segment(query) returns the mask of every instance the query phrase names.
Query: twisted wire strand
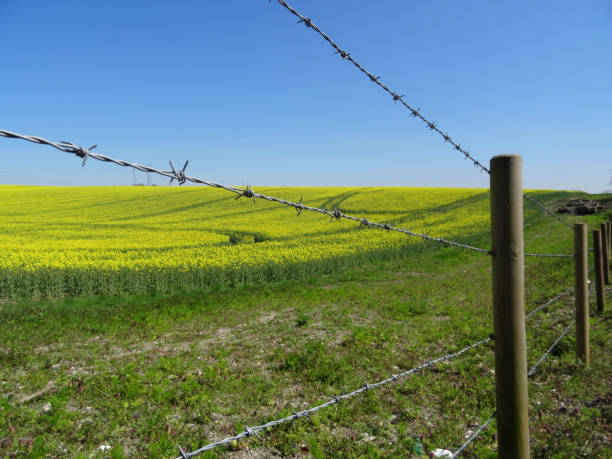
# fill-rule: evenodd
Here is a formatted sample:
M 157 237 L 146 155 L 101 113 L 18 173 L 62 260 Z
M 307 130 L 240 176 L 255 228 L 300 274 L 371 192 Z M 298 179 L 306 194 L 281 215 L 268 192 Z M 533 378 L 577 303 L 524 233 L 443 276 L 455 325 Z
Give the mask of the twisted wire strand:
M 571 287 L 545 303 L 529 312 L 525 318 L 526 322 L 528 320 L 535 314 L 541 310 L 546 308 L 557 301 L 564 296 L 568 295 L 573 289 L 573 287 Z
M 560 258 L 572 258 L 575 256 L 572 254 L 547 254 L 533 253 L 529 253 L 525 252 L 524 256 L 535 257 L 539 257 Z
M 434 131 L 440 135 L 444 141 L 449 143 L 456 150 L 464 155 L 464 159 L 472 161 L 473 165 L 490 175 L 490 170 L 457 143 L 445 132 L 438 128 L 434 122 L 426 118 L 420 112 L 419 108 L 414 108 L 404 101 L 404 96 L 392 90 L 380 81 L 381 77 L 377 77 L 368 71 L 347 52 L 339 47 L 333 40 L 308 18 L 304 16 L 283 0 L 277 0 L 278 3 L 299 19 L 298 23 L 303 23 L 306 27 L 311 29 L 316 32 L 335 49 L 336 53 L 346 60 L 350 62 L 360 71 L 368 77 L 370 81 L 377 85 L 391 96 L 395 102 L 400 102 L 403 106 L 409 110 L 412 116 L 420 119 L 430 130 Z
M 573 322 L 567 326 L 561 334 L 540 358 L 532 367 L 528 373 L 528 378 L 534 375 L 537 369 L 546 359 L 563 338 L 569 331 L 573 325 Z
M 308 417 L 312 414 L 323 409 L 339 403 L 343 400 L 351 398 L 363 392 L 377 388 L 387 384 L 395 382 L 399 379 L 433 366 L 444 361 L 448 361 L 461 355 L 470 350 L 489 342 L 493 339 L 490 337 L 474 343 L 456 352 L 447 354 L 441 357 L 426 362 L 420 365 L 373 384 L 367 384 L 349 393 L 334 397 L 329 401 L 319 405 L 297 412 L 293 412 L 292 415 L 260 425 L 251 427 L 246 426 L 244 431 L 232 436 L 207 445 L 191 452 L 186 452 L 179 447 L 181 455 L 175 459 L 190 458 L 219 446 L 231 443 L 245 437 L 256 436 L 261 439 L 258 433 L 269 430 L 269 429 L 278 425 L 294 421 L 299 418 Z
M 555 214 L 537 201 L 526 194 L 523 194 L 523 198 L 527 200 L 533 204 L 547 214 L 567 226 L 570 230 L 573 229 L 572 225 L 564 219 Z
M 452 454 L 451 458 L 455 458 L 459 456 L 465 449 L 472 442 L 480 435 L 482 431 L 486 430 L 488 426 L 493 420 L 496 414 L 494 413 L 468 438 L 464 444 L 460 447 Z
M 53 142 L 41 137 L 20 134 L 0 129 L 0 136 L 24 140 L 43 145 L 47 145 L 67 153 L 73 154 L 83 159 L 83 167 L 89 157 L 100 161 L 113 163 L 120 166 L 129 167 L 145 172 L 155 173 L 170 178 L 170 182 L 176 179 L 179 185 L 189 182 L 200 184 L 215 188 L 223 189 L 237 195 L 236 199 L 243 197 L 251 198 L 255 200 L 258 198 L 295 208 L 299 216 L 304 211 L 320 213 L 337 220 L 344 219 L 350 220 L 371 228 L 377 228 L 382 230 L 398 232 L 413 237 L 420 238 L 425 241 L 435 242 L 441 245 L 464 249 L 490 255 L 491 251 L 485 249 L 413 231 L 408 229 L 395 227 L 388 224 L 372 222 L 365 218 L 360 218 L 345 214 L 338 209 L 331 211 L 302 204 L 301 198 L 298 203 L 257 193 L 249 186 L 242 188 L 229 186 L 189 176 L 185 174 L 186 163 L 182 170 L 175 169 L 174 165 L 170 162 L 172 170 L 168 171 L 159 170 L 149 166 L 145 166 L 91 152 L 96 145 L 87 149 L 68 142 Z

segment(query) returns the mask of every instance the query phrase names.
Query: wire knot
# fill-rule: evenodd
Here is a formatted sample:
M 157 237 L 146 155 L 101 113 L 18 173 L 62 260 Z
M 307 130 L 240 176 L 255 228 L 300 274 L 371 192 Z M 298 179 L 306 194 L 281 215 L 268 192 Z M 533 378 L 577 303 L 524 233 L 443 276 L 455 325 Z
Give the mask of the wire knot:
M 248 185 L 244 190 L 243 189 L 241 194 L 240 194 L 235 198 L 236 200 L 243 196 L 248 198 L 252 198 L 254 203 L 255 203 L 256 199 L 256 196 L 253 190 L 251 185 Z
M 436 126 L 434 122 L 429 122 L 428 121 L 427 126 L 430 130 L 432 130 L 436 129 Z
M 170 178 L 170 184 L 176 179 L 179 185 L 183 184 L 187 181 L 186 177 L 185 172 L 184 172 L 188 164 L 188 160 L 187 160 L 182 169 L 177 171 L 174 167 L 172 162 L 170 160 L 169 163 L 172 169 L 173 177 Z
M 372 82 L 378 82 L 378 80 L 382 77 L 376 77 L 370 74 L 369 77 Z
M 361 219 L 360 224 L 364 226 L 369 226 L 370 224 L 370 223 L 365 216 L 364 218 L 363 216 L 363 219 Z
M 332 218 L 335 218 L 336 220 L 340 220 L 343 215 L 341 211 L 337 208 L 334 211 Z
M 411 115 L 414 117 L 419 117 L 421 116 L 420 111 L 420 107 L 416 109 L 411 109 Z
M 68 151 L 74 154 L 78 157 L 83 158 L 82 167 L 84 167 L 87 161 L 88 156 L 90 155 L 91 151 L 97 147 L 97 145 L 93 145 L 87 149 L 83 147 L 78 146 L 70 142 L 64 141 L 60 141 L 60 145 L 68 149 Z
M 311 18 L 302 18 L 296 23 L 304 23 L 305 26 L 311 28 L 313 24 Z
M 391 230 L 391 226 L 387 223 L 386 223 L 381 227 L 385 230 L 389 231 Z
M 340 54 L 341 57 L 345 59 L 348 59 L 350 55 L 351 54 L 346 52 L 346 51 L 339 49 L 336 53 L 336 54 Z
M 368 383 L 366 383 L 363 387 L 363 389 L 367 391 L 368 390 L 374 389 L 373 388 L 373 386 Z
M 253 436 L 254 435 L 260 440 L 262 440 L 258 433 L 253 429 L 246 425 L 245 426 L 245 432 L 247 437 Z
M 393 91 L 392 96 L 394 101 L 402 100 L 402 98 L 406 95 L 400 95 L 394 92 Z
M 301 214 L 304 208 L 304 204 L 303 206 L 302 201 L 303 196 L 301 196 L 300 199 L 300 201 L 294 206 L 297 212 L 298 217 Z

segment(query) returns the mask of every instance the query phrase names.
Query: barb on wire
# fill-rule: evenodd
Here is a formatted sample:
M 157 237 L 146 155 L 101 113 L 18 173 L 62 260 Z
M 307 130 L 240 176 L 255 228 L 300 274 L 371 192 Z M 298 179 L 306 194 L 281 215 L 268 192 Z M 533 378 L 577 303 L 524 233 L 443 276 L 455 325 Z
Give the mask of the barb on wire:
M 303 417 L 308 417 L 314 413 L 330 406 L 334 406 L 342 400 L 351 398 L 363 392 L 371 390 L 396 381 L 399 379 L 415 373 L 442 362 L 450 360 L 459 356 L 470 350 L 487 343 L 491 341 L 491 337 L 478 341 L 456 352 L 447 354 L 441 357 L 431 360 L 413 368 L 392 376 L 384 380 L 371 384 L 365 384 L 361 387 L 353 391 L 346 394 L 333 397 L 328 401 L 324 403 L 298 412 L 294 412 L 289 416 L 260 425 L 246 428 L 246 430 L 235 435 L 204 446 L 192 452 L 186 453 L 180 449 L 182 455 L 175 459 L 180 459 L 184 457 L 192 457 L 219 446 L 240 440 L 242 438 L 251 436 L 281 424 L 294 421 Z
M 548 209 L 537 201 L 526 194 L 523 194 L 523 198 L 527 200 L 533 204 L 547 214 L 565 225 L 570 229 L 573 229 L 572 225 L 564 219 L 563 219 Z
M 173 164 L 170 160 L 169 162 L 170 166 L 174 175 L 174 176 L 170 178 L 170 183 L 171 185 L 172 181 L 176 179 L 179 185 L 185 184 L 186 180 L 185 170 L 187 166 L 189 161 L 187 160 L 184 165 L 182 169 L 178 171 L 174 168 Z
M 319 208 L 303 205 L 301 199 L 298 203 L 274 197 L 256 193 L 250 185 L 245 188 L 232 187 L 186 175 L 184 171 L 188 162 L 186 162 L 182 170 L 177 171 L 171 163 L 172 170 L 168 171 L 159 170 L 149 166 L 145 166 L 113 158 L 92 152 L 67 142 L 56 143 L 40 137 L 19 134 L 0 129 L 0 136 L 24 140 L 43 145 L 48 145 L 62 151 L 82 157 L 89 157 L 100 161 L 113 163 L 120 166 L 129 167 L 145 172 L 155 173 L 176 180 L 181 184 L 187 181 L 229 191 L 237 195 L 236 199 L 243 196 L 255 200 L 259 198 L 295 208 L 299 214 L 305 210 L 320 213 L 328 216 L 332 219 L 346 219 L 362 224 L 367 221 L 367 226 L 371 228 L 377 228 L 400 233 L 427 241 L 490 255 L 489 250 L 412 231 L 408 229 L 393 227 L 387 224 L 372 222 L 356 217 L 344 214 L 338 209 L 331 211 Z
M 315 31 L 334 48 L 336 53 L 346 60 L 350 62 L 360 71 L 368 77 L 370 81 L 377 85 L 392 97 L 393 101 L 401 103 L 406 108 L 410 111 L 411 115 L 418 118 L 431 130 L 436 132 L 455 149 L 462 154 L 466 160 L 470 160 L 474 166 L 487 173 L 490 174 L 490 170 L 452 139 L 448 134 L 437 127 L 435 123 L 429 120 L 422 115 L 419 110 L 414 108 L 404 101 L 404 96 L 392 90 L 380 81 L 380 76 L 375 76 L 367 70 L 351 56 L 351 54 L 341 48 L 326 34 L 308 18 L 304 16 L 292 7 L 284 0 L 277 0 L 278 3 L 299 19 L 298 23 L 303 23 L 306 27 Z
M 527 376 L 530 377 L 534 375 L 536 371 L 539 366 L 550 354 L 563 338 L 567 334 L 571 328 L 573 324 L 573 322 L 567 326 L 561 334 L 533 366 L 529 371 Z
M 541 310 L 546 308 L 564 296 L 570 293 L 573 289 L 573 287 L 566 290 L 555 297 L 551 299 L 542 305 L 533 309 L 530 313 L 529 312 L 525 318 L 526 322 L 528 320 L 535 314 Z
M 453 453 L 451 457 L 453 458 L 457 458 L 467 446 L 471 443 L 480 435 L 482 431 L 486 430 L 495 417 L 495 412 L 466 440 L 467 441 Z

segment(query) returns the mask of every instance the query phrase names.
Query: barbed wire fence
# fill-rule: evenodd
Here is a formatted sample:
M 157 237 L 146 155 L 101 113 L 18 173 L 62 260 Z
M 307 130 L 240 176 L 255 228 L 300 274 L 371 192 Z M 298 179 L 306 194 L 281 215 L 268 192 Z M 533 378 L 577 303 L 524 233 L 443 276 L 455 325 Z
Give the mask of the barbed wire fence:
M 298 215 L 305 210 L 319 213 L 338 220 L 342 218 L 358 222 L 362 225 L 389 231 L 395 231 L 431 242 L 435 242 L 443 245 L 490 255 L 492 251 L 442 238 L 438 238 L 385 224 L 369 221 L 365 218 L 359 218 L 347 215 L 336 209 L 332 211 L 304 205 L 301 200 L 297 203 L 257 193 L 249 186 L 245 188 L 232 187 L 210 181 L 188 176 L 185 172 L 188 162 L 185 163 L 182 169 L 178 169 L 170 162 L 170 170 L 162 170 L 91 152 L 95 146 L 87 149 L 66 141 L 53 142 L 41 137 L 20 134 L 0 129 L 0 136 L 24 140 L 38 144 L 50 146 L 83 159 L 83 166 L 89 158 L 164 176 L 170 179 L 170 183 L 176 180 L 179 185 L 188 181 L 226 190 L 235 194 L 237 199 L 243 197 L 254 199 L 259 198 L 295 208 Z M 495 337 L 491 336 L 466 347 L 459 351 L 442 356 L 373 384 L 367 384 L 351 392 L 335 397 L 324 403 L 276 420 L 251 427 L 246 426 L 244 430 L 234 435 L 206 445 L 191 452 L 186 451 L 179 447 L 181 458 L 193 457 L 211 449 L 253 436 L 261 438 L 259 434 L 281 424 L 285 424 L 310 415 L 367 391 L 389 384 L 437 364 L 457 358 L 470 350 L 492 341 Z M 452 456 L 457 458 L 493 421 L 494 417 L 490 417 L 468 439 Z M 571 292 L 571 287 L 530 312 L 524 317 L 528 320 L 540 311 L 545 309 Z M 548 356 L 552 350 L 569 331 L 569 326 L 529 372 L 530 377 L 534 375 L 536 369 Z M 568 254 L 540 254 L 524 252 L 527 257 L 573 258 Z
M 321 214 L 333 220 L 349 220 L 365 227 L 396 232 L 428 242 L 492 256 L 492 250 L 391 225 L 387 222 L 383 223 L 371 221 L 365 217 L 359 217 L 346 214 L 337 208 L 331 210 L 302 204 L 302 199 L 296 202 L 255 192 L 252 186 L 234 187 L 187 175 L 188 160 L 180 170 L 169 160 L 170 170 L 165 170 L 113 158 L 93 151 L 97 145 L 87 148 L 79 146 L 67 141 L 54 142 L 41 137 L 22 134 L 0 129 L 0 137 L 22 140 L 52 147 L 60 151 L 74 155 L 82 160 L 82 166 L 85 166 L 89 158 L 149 173 L 154 173 L 165 177 L 182 185 L 189 182 L 224 190 L 234 194 L 236 200 L 243 197 L 254 200 L 261 199 L 290 207 L 296 210 L 298 216 L 305 211 Z M 234 435 L 208 444 L 191 452 L 185 450 L 179 446 L 180 455 L 177 459 L 193 457 L 211 449 L 253 436 L 262 439 L 260 435 L 279 425 L 290 423 L 302 418 L 308 418 L 319 411 L 338 404 L 342 401 L 353 398 L 365 392 L 391 384 L 444 362 L 448 362 L 460 357 L 470 351 L 494 341 L 496 337 L 492 334 L 461 349 L 427 361 L 419 365 L 372 384 L 366 384 L 350 392 L 336 396 L 325 402 L 260 425 L 245 426 L 244 430 Z M 329 43 L 340 57 L 349 62 L 391 97 L 393 101 L 402 104 L 412 116 L 421 120 L 427 128 L 436 133 L 482 172 L 491 174 L 491 170 L 484 165 L 432 121 L 424 116 L 419 109 L 408 104 L 400 94 L 381 82 L 381 78 L 368 71 L 348 52 L 339 46 L 309 18 L 300 13 L 283 0 L 275 1 L 299 19 L 298 22 L 313 30 Z M 570 323 L 528 371 L 528 377 L 533 378 L 536 374 L 537 370 L 570 331 L 573 324 Z M 494 413 L 454 452 L 452 457 L 457 457 L 489 427 L 495 417 Z M 528 321 L 537 314 L 570 294 L 574 288 L 569 288 L 529 312 L 524 319 Z M 572 225 L 523 192 L 523 198 L 537 207 L 548 216 L 557 220 L 571 229 Z M 525 257 L 574 258 L 573 254 L 536 253 L 524 252 Z

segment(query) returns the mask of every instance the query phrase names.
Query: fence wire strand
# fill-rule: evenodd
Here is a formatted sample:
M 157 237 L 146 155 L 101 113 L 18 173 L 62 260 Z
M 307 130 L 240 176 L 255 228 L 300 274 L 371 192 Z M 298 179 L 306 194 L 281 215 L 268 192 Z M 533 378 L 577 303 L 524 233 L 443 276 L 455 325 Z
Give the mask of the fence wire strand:
M 408 229 L 395 227 L 385 223 L 371 222 L 366 217 L 360 218 L 342 213 L 337 207 L 334 211 L 304 205 L 301 199 L 298 203 L 279 198 L 256 193 L 250 185 L 244 188 L 232 187 L 186 175 L 185 171 L 188 161 L 181 170 L 175 169 L 174 165 L 170 162 L 171 171 L 158 170 L 152 167 L 128 162 L 92 152 L 96 145 L 87 149 L 65 141 L 59 142 L 53 142 L 41 137 L 20 134 L 0 129 L 0 136 L 24 140 L 43 145 L 47 145 L 67 153 L 73 154 L 83 159 L 83 167 L 89 157 L 100 161 L 113 163 L 120 166 L 129 167 L 145 172 L 155 173 L 170 178 L 170 184 L 175 179 L 180 185 L 187 182 L 191 182 L 225 190 L 237 194 L 236 199 L 243 197 L 255 200 L 262 199 L 292 207 L 297 211 L 298 215 L 305 211 L 320 213 L 337 220 L 346 219 L 367 227 L 397 232 L 413 237 L 420 238 L 425 241 L 435 242 L 441 245 L 464 249 L 490 255 L 492 251 L 473 246 L 413 231 Z
M 299 19 L 298 23 L 303 23 L 306 27 L 311 29 L 316 32 L 335 49 L 336 53 L 345 60 L 351 63 L 360 71 L 367 76 L 370 81 L 377 85 L 391 96 L 393 101 L 401 103 L 405 108 L 409 110 L 412 116 L 420 119 L 430 130 L 434 131 L 440 135 L 444 141 L 449 143 L 456 150 L 462 154 L 466 160 L 470 160 L 474 166 L 490 175 L 490 170 L 486 167 L 450 137 L 447 133 L 443 131 L 434 123 L 421 114 L 420 108 L 414 108 L 404 101 L 404 96 L 392 90 L 380 81 L 381 77 L 378 77 L 368 71 L 358 62 L 353 58 L 351 54 L 341 48 L 325 33 L 316 25 L 312 21 L 312 19 L 304 16 L 283 0 L 275 0 L 282 6 Z
M 533 204 L 541 210 L 553 218 L 554 218 L 565 225 L 571 230 L 573 229 L 572 225 L 564 219 L 563 219 L 548 209 L 537 201 L 526 194 L 523 194 L 523 198 L 527 200 Z
M 260 425 L 251 427 L 246 426 L 244 431 L 235 435 L 207 445 L 192 452 L 186 452 L 179 447 L 181 455 L 175 459 L 190 458 L 219 446 L 231 443 L 245 437 L 256 436 L 261 439 L 258 434 L 278 425 L 294 421 L 300 418 L 308 417 L 315 412 L 339 403 L 343 400 L 351 398 L 363 392 L 377 388 L 387 384 L 395 382 L 399 379 L 433 366 L 439 363 L 453 359 L 461 355 L 470 350 L 489 342 L 493 339 L 490 337 L 474 343 L 456 352 L 447 354 L 441 357 L 426 362 L 413 368 L 373 384 L 366 384 L 358 389 L 343 395 L 332 397 L 330 401 L 298 412 L 293 412 L 292 415 Z
M 572 258 L 575 256 L 572 254 L 547 254 L 533 253 L 529 253 L 525 252 L 524 256 L 535 257 L 539 257 L 560 258 Z
M 528 320 L 535 314 L 541 310 L 546 308 L 552 304 L 559 300 L 564 296 L 568 295 L 573 289 L 573 287 L 566 290 L 555 297 L 551 299 L 542 305 L 536 308 L 529 312 L 525 318 L 526 322 Z
M 485 421 L 466 441 L 466 442 L 453 453 L 451 457 L 454 458 L 458 457 L 465 449 L 472 442 L 480 435 L 482 431 L 486 430 L 489 424 L 493 421 L 495 417 L 495 413 Z
M 569 331 L 573 325 L 573 322 L 567 326 L 561 334 L 540 358 L 532 367 L 528 373 L 528 378 L 534 375 L 537 369 L 546 359 L 563 338 Z

